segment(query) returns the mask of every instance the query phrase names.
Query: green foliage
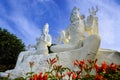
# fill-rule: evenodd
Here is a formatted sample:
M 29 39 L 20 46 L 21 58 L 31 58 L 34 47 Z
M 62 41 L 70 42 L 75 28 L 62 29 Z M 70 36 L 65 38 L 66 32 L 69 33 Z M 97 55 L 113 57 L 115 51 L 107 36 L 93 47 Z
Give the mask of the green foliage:
M 0 64 L 5 64 L 3 65 L 8 64 L 15 64 L 19 53 L 24 50 L 26 50 L 24 48 L 25 46 L 20 39 L 19 39 L 13 34 L 12 34 L 5 29 L 0 28 Z

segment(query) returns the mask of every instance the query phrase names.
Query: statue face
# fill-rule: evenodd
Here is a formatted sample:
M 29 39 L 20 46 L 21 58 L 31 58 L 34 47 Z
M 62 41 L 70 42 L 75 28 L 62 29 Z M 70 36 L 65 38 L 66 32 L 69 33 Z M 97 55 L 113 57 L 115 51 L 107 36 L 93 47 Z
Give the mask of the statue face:
M 48 29 L 49 27 L 48 23 L 47 22 L 44 26 L 44 29 Z
M 65 31 L 62 30 L 61 33 L 61 35 L 65 35 Z
M 49 26 L 47 22 L 44 26 L 43 31 L 43 33 L 48 33 L 50 31 L 48 30 Z
M 80 19 L 80 15 L 79 10 L 80 9 L 74 8 L 72 11 L 70 19 L 71 22 L 73 22 Z
M 79 20 L 80 20 L 80 15 L 76 14 L 77 15 L 74 14 L 72 15 L 71 15 L 70 19 L 71 23 L 76 21 Z

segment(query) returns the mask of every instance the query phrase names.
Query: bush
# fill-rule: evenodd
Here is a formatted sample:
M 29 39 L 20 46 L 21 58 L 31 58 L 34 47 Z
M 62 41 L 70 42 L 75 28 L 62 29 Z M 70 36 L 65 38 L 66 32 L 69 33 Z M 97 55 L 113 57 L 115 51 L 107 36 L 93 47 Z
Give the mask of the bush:
M 25 46 L 20 39 L 19 39 L 13 34 L 12 34 L 5 29 L 0 28 L 0 64 L 4 65 L 11 64 L 15 64 L 19 53 L 24 50 L 26 50 L 24 48 Z

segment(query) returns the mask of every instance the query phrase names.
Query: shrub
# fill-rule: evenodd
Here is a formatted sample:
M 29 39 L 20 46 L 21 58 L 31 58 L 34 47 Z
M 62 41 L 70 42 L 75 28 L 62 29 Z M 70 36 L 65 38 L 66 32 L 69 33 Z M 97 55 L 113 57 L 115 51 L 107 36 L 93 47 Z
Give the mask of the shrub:
M 17 38 L 14 34 L 9 33 L 6 29 L 1 29 L 0 27 L 0 64 L 4 65 L 11 64 L 15 64 L 17 59 L 18 54 L 22 51 L 26 49 L 23 48 L 25 47 L 21 40 Z

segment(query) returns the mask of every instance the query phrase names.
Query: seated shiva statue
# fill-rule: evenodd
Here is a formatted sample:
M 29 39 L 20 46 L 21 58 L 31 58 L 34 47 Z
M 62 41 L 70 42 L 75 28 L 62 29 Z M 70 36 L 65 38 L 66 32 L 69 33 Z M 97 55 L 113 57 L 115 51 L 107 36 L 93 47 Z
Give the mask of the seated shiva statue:
M 47 54 L 48 52 L 48 48 L 46 47 L 51 45 L 51 36 L 48 34 L 49 30 L 49 25 L 47 24 L 46 23 L 43 29 L 42 34 L 39 39 L 38 37 L 37 40 L 37 45 L 33 46 L 36 49 L 33 51 L 29 51 L 21 52 L 18 58 L 16 66 L 13 70 L 9 70 L 5 72 L 0 72 L 0 76 L 8 76 L 8 73 L 11 73 L 10 78 L 13 79 L 17 77 L 21 77 L 26 76 L 26 73 L 30 71 L 29 64 L 31 61 L 35 63 L 35 64 L 32 68 L 33 72 L 43 71 L 47 71 L 45 70 L 49 69 L 48 64 L 46 61 L 46 60 L 55 56 L 58 55 L 60 60 L 60 63 L 62 63 L 62 65 L 72 69 L 74 69 L 71 65 L 73 64 L 73 60 L 76 59 L 88 59 L 86 58 L 94 59 L 99 48 L 101 39 L 100 38 L 98 34 L 96 34 L 96 32 L 91 32 L 86 38 L 85 34 L 85 30 L 86 24 L 91 24 L 90 26 L 95 26 L 94 24 L 96 23 L 97 26 L 97 20 L 95 21 L 93 19 L 95 17 L 93 17 L 89 19 L 89 17 L 87 22 L 88 23 L 85 23 L 84 16 L 82 15 L 80 15 L 79 10 L 78 8 L 74 7 L 71 14 L 70 18 L 70 22 L 71 22 L 67 29 L 62 31 L 60 36 L 59 39 L 60 44 L 55 45 L 50 48 L 54 53 L 55 54 L 41 55 L 38 54 Z M 92 28 L 93 31 L 94 31 L 93 29 L 97 30 L 97 28 Z M 94 11 L 94 9 L 92 12 L 93 15 Z M 89 21 L 89 20 L 93 20 L 92 22 Z M 75 55 L 72 54 L 76 53 L 75 54 Z M 62 40 L 62 44 L 61 42 Z
M 47 22 L 44 26 L 44 29 L 43 27 L 42 33 L 40 37 L 35 40 L 37 40 L 37 44 L 35 45 L 31 45 L 28 47 L 34 47 L 35 49 L 35 51 L 28 51 L 30 50 L 23 52 L 21 52 L 18 57 L 16 65 L 15 69 L 16 68 L 20 65 L 18 64 L 21 64 L 24 60 L 25 59 L 29 56 L 34 55 L 44 54 L 48 54 L 49 53 L 48 50 L 48 46 L 52 46 L 51 45 L 52 40 L 50 34 L 48 33 L 49 31 L 49 26 Z
M 84 20 L 84 16 L 82 15 L 80 15 L 79 10 L 78 8 L 74 7 L 71 14 L 70 19 L 70 21 L 71 23 L 65 31 L 64 34 L 65 32 L 65 37 L 63 42 L 67 41 L 65 42 L 68 44 L 59 44 L 51 47 L 51 50 L 54 52 L 61 52 L 65 51 L 74 50 L 74 49 L 82 47 L 83 42 L 84 38 L 85 26 Z

